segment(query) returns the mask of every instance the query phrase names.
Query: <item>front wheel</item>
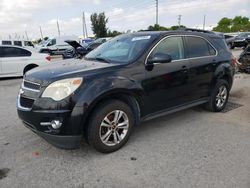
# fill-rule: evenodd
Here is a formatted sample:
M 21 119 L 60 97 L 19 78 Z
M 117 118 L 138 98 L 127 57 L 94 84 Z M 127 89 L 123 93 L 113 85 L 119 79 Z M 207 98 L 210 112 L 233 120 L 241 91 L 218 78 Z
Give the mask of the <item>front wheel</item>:
M 113 152 L 119 149 L 126 144 L 131 133 L 133 127 L 135 123 L 135 119 L 132 111 L 130 107 L 125 103 L 121 101 L 117 100 L 110 100 L 99 105 L 92 115 L 89 122 L 88 129 L 88 133 L 87 138 L 89 143 L 98 151 L 104 153 L 108 153 Z
M 211 94 L 210 100 L 209 101 L 206 105 L 206 109 L 213 112 L 218 112 L 223 111 L 228 101 L 229 93 L 229 86 L 227 81 L 223 80 L 218 80 Z

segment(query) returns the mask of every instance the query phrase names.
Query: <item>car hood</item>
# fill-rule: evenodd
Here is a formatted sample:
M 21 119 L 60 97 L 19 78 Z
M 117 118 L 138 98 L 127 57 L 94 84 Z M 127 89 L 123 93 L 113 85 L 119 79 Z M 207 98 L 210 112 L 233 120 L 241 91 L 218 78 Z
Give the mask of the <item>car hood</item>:
M 26 74 L 24 79 L 41 84 L 45 84 L 45 82 L 49 82 L 48 83 L 61 79 L 80 76 L 80 77 L 90 75 L 88 74 L 93 74 L 97 73 L 102 69 L 108 68 L 111 67 L 118 66 L 120 65 L 107 63 L 96 61 L 88 61 L 81 59 L 71 59 L 69 60 L 63 60 L 63 62 L 51 63 L 49 65 L 33 69 Z
M 72 46 L 75 50 L 76 49 L 79 47 L 82 47 L 77 41 L 71 40 L 66 40 L 65 42 Z

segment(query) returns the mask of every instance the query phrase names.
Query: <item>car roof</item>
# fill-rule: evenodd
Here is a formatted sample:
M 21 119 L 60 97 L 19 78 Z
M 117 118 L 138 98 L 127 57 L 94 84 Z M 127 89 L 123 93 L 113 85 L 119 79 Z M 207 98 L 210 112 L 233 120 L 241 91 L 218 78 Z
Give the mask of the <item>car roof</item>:
M 14 45 L 0 45 L 0 47 L 14 47 L 23 49 L 28 50 L 30 49 L 28 49 L 20 46 Z
M 131 33 L 133 34 L 141 36 L 142 35 L 151 35 L 160 36 L 177 35 L 175 34 L 182 35 L 192 35 L 199 36 L 207 38 L 207 37 L 216 38 L 221 38 L 223 37 L 211 31 L 199 30 L 193 29 L 195 30 L 185 30 L 179 29 L 181 30 L 177 30 L 161 31 L 140 31 L 135 33 Z

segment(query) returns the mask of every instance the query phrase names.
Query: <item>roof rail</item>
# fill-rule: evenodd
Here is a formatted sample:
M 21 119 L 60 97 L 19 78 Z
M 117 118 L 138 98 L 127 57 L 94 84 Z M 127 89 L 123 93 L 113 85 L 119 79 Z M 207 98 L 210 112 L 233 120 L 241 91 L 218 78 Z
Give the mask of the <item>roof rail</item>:
M 180 28 L 177 30 L 184 31 L 188 31 L 195 32 L 199 32 L 211 34 L 215 34 L 215 33 L 211 31 L 198 29 L 188 28 Z

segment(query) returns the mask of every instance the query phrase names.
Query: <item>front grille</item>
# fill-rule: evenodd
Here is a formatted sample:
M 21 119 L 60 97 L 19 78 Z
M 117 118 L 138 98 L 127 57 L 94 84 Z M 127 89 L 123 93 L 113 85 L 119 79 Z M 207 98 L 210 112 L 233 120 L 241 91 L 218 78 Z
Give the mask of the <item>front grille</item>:
M 20 105 L 25 108 L 32 108 L 32 106 L 34 102 L 34 100 L 32 99 L 21 96 L 20 99 Z
M 23 82 L 23 86 L 28 89 L 36 90 L 39 91 L 40 89 L 40 84 L 39 84 L 25 80 Z

